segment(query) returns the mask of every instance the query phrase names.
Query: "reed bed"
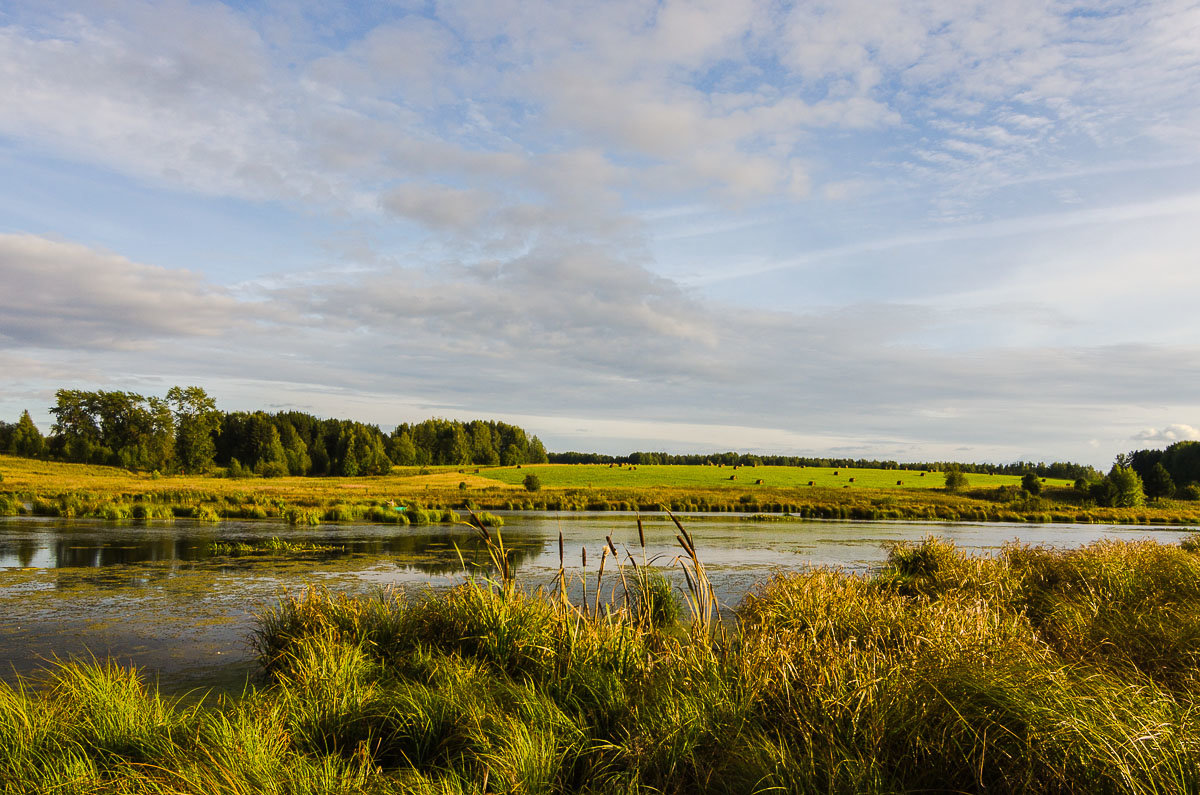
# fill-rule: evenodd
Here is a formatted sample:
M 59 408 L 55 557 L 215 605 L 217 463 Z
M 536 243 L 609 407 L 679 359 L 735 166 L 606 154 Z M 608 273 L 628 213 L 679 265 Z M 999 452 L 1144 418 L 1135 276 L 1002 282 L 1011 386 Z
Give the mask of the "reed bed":
M 773 577 L 760 584 L 727 620 L 719 620 L 702 560 L 703 540 L 679 522 L 679 554 L 654 560 L 604 539 L 584 559 L 560 547 L 560 569 L 551 590 L 522 588 L 509 565 L 503 534 L 469 513 L 464 519 L 485 542 L 492 565 L 446 593 L 385 591 L 358 598 L 317 589 L 286 598 L 260 618 L 255 640 L 263 679 L 239 697 L 166 701 L 137 672 L 101 662 L 60 664 L 40 681 L 0 688 L 0 780 L 5 792 L 751 793 L 1033 792 L 1038 793 L 1191 793 L 1200 791 L 1200 543 L 1105 542 L 1070 551 L 1011 545 L 995 558 L 972 557 L 936 538 L 895 547 L 882 570 L 869 576 L 822 568 Z M 663 572 L 682 567 L 686 587 L 673 590 Z

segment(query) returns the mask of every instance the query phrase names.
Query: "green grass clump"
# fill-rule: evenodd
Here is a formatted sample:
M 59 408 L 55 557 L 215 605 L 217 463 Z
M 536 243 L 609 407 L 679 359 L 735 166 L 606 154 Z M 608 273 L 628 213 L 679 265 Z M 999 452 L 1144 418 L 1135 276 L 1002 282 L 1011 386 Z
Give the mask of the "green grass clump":
M 479 511 L 474 514 L 482 524 L 487 527 L 503 527 L 505 523 L 503 517 L 496 514 L 485 511 Z
M 23 503 L 10 494 L 0 494 L 0 516 L 13 516 L 25 513 Z
M 288 506 L 281 512 L 281 517 L 290 525 L 318 526 L 321 522 L 321 514 L 314 510 L 293 506 Z
M 130 508 L 130 514 L 132 518 L 139 519 L 170 520 L 175 518 L 174 513 L 169 506 L 156 503 L 136 502 Z

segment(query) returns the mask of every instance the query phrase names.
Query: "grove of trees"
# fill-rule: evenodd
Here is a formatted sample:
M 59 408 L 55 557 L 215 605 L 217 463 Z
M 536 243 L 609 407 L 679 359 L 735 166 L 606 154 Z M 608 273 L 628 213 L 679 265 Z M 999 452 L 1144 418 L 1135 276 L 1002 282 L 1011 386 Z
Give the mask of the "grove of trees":
M 1200 482 L 1200 441 L 1179 441 L 1162 450 L 1154 449 L 1135 450 L 1122 457 L 1126 465 L 1137 473 L 1145 484 L 1147 497 L 1169 497 L 1186 486 Z
M 349 476 L 384 474 L 394 465 L 473 465 L 543 463 L 548 459 L 542 442 L 521 428 L 498 421 L 432 419 L 413 425 L 404 422 L 388 435 L 377 426 L 349 420 L 325 419 L 300 412 L 222 412 L 203 388 L 175 386 L 163 398 L 120 391 L 58 390 L 50 413 L 55 417 L 50 437 L 44 438 L 26 410 L 17 423 L 0 423 L 0 451 L 28 457 L 46 457 L 73 462 L 112 465 L 137 470 L 201 472 L 217 467 L 227 468 L 232 476 L 332 475 Z

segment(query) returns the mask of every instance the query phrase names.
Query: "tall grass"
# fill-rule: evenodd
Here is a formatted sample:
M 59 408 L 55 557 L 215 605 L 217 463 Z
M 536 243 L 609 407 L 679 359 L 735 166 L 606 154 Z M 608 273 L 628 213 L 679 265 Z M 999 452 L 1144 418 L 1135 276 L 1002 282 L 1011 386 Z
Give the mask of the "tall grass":
M 265 680 L 239 697 L 184 704 L 165 700 L 135 673 L 102 662 L 59 666 L 37 687 L 0 687 L 0 783 L 10 791 L 602 793 L 897 792 L 1186 793 L 1200 791 L 1199 640 L 1194 630 L 1200 611 L 1200 555 L 1190 546 L 1106 542 L 1067 552 L 1011 545 L 995 558 L 970 558 L 939 539 L 896 546 L 883 570 L 869 577 L 820 568 L 767 579 L 744 600 L 731 621 L 703 623 L 702 540 L 680 526 L 680 556 L 691 583 L 686 621 L 660 566 L 607 540 L 590 570 L 569 569 L 563 550 L 559 594 L 526 590 L 503 572 L 442 593 L 382 591 L 358 598 L 315 589 L 282 600 L 261 618 L 254 638 Z M 586 603 L 565 585 L 586 571 L 591 589 Z M 498 573 L 505 553 L 499 533 L 487 532 Z

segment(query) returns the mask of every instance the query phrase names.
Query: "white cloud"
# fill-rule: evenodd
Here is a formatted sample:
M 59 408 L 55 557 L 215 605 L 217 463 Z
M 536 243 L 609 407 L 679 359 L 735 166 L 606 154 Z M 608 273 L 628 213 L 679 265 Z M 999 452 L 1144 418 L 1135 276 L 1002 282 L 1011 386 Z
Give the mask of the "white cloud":
M 242 324 L 240 303 L 225 291 L 208 284 L 197 274 L 135 263 L 119 255 L 95 251 L 84 246 L 27 235 L 0 235 L 0 333 L 0 345 L 9 348 L 142 348 L 153 341 L 177 337 L 221 335 Z
M 1200 429 L 1186 424 L 1173 424 L 1160 428 L 1148 428 L 1131 437 L 1142 443 L 1158 445 L 1168 445 L 1181 441 L 1200 440 Z

